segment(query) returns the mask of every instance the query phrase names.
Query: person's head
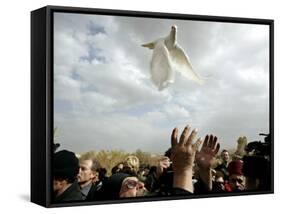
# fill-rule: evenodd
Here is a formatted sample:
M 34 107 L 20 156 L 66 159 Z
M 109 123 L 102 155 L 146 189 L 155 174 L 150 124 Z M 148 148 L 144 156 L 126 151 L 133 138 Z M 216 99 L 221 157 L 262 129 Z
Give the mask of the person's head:
M 92 183 L 98 179 L 98 169 L 100 168 L 100 164 L 96 158 L 91 157 L 81 157 L 79 163 L 80 161 L 79 166 L 80 164 L 79 172 L 78 176 L 77 176 L 79 184 L 82 187 L 88 185 Z
M 229 176 L 229 184 L 231 188 L 232 191 L 241 191 L 245 190 L 245 178 L 242 172 L 243 162 L 240 160 L 236 160 L 231 162 L 230 162 L 228 166 Z
M 155 166 L 151 166 L 149 170 L 149 173 L 147 174 L 151 174 L 156 173 L 157 169 L 157 167 Z
M 100 199 L 108 199 L 108 200 L 112 199 L 116 199 L 130 197 L 135 197 L 144 195 L 144 184 L 138 180 L 138 178 L 125 173 L 119 172 L 118 172 L 109 177 L 103 185 L 100 191 Z
M 142 176 L 147 176 L 149 172 L 149 166 L 145 165 L 141 165 L 139 170 L 138 173 L 139 176 L 144 177 Z
M 226 163 L 230 161 L 230 156 L 228 151 L 227 150 L 223 150 L 221 153 L 221 157 L 224 163 L 225 162 Z
M 133 155 L 129 155 L 125 160 L 125 167 L 127 167 L 134 173 L 132 174 L 137 174 L 137 173 L 139 169 L 139 161 L 138 157 L 137 157 Z
M 121 162 L 116 165 L 116 166 L 119 171 L 121 171 L 123 169 L 124 165 L 124 164 L 125 163 Z
M 107 172 L 106 168 L 100 168 L 96 171 L 98 171 L 98 177 L 100 181 L 101 181 L 106 178 L 106 174 Z
M 225 178 L 224 180 L 224 173 L 219 170 L 217 170 L 215 174 L 215 181 L 222 182 L 224 182 Z
M 79 161 L 77 157 L 76 157 L 74 153 L 66 150 L 64 150 L 54 153 L 53 160 L 53 190 L 56 196 L 62 193 L 66 188 L 66 187 L 74 182 L 79 171 Z
M 165 150 L 164 156 L 169 157 L 167 158 L 171 158 L 171 154 L 172 148 L 169 148 L 166 152 Z
M 143 196 L 144 194 L 145 189 L 144 187 L 144 183 L 140 182 L 137 177 L 130 176 L 132 177 L 128 177 L 123 180 L 119 194 L 119 197 L 122 198 L 132 197 Z
M 121 162 L 119 163 L 112 168 L 111 170 L 111 174 L 114 174 L 122 171 L 124 166 L 124 164 L 125 163 Z
M 214 183 L 214 187 L 213 187 L 215 192 L 221 192 L 225 190 L 224 184 L 225 182 L 224 177 L 224 173 L 218 170 L 217 169 L 215 176 Z
M 229 176 L 229 183 L 232 191 L 241 191 L 245 190 L 245 177 L 243 175 L 233 174 Z

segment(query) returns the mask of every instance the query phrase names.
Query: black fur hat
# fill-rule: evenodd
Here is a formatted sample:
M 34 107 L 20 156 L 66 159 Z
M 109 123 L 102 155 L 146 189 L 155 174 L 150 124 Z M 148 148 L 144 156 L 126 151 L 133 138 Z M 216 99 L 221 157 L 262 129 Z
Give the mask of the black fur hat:
M 77 157 L 76 157 L 74 153 L 66 150 L 62 150 L 62 151 L 57 152 L 54 154 L 53 163 L 53 174 L 55 179 L 67 179 L 71 181 L 75 180 L 76 177 L 79 171 L 79 161 Z

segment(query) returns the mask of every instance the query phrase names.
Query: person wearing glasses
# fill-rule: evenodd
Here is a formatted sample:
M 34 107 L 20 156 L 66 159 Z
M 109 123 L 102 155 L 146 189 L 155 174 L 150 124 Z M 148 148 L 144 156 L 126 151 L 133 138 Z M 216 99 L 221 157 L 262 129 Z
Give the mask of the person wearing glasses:
M 186 126 L 180 136 L 178 136 L 178 129 L 176 128 L 172 131 L 171 140 L 171 156 L 170 161 L 172 162 L 173 178 L 172 187 L 170 195 L 187 195 L 195 193 L 192 181 L 193 168 L 196 152 L 197 154 L 196 160 L 199 167 L 205 172 L 201 174 L 204 176 L 203 182 L 211 189 L 212 189 L 211 183 L 210 168 L 212 160 L 219 150 L 220 145 L 217 141 L 217 137 L 212 135 L 206 136 L 204 140 L 196 137 L 198 132 L 197 128 L 192 130 L 190 126 Z M 113 200 L 125 198 L 138 197 L 149 195 L 143 183 L 135 176 L 122 172 L 117 172 L 109 177 L 107 181 L 102 186 L 100 190 L 98 191 L 94 200 Z M 199 152 L 199 147 L 203 142 L 203 146 Z
M 119 197 L 122 198 L 145 196 L 145 195 L 147 191 L 144 186 L 144 183 L 140 181 L 139 180 L 137 177 L 134 177 L 130 176 L 132 177 L 127 177 L 123 180 L 119 194 Z
M 121 172 L 117 172 L 109 177 L 103 184 L 101 188 L 97 191 L 95 197 L 91 199 L 94 200 L 116 200 L 122 198 L 128 198 L 133 197 L 144 196 L 146 191 L 146 190 L 143 183 L 139 181 L 137 177 L 126 173 Z

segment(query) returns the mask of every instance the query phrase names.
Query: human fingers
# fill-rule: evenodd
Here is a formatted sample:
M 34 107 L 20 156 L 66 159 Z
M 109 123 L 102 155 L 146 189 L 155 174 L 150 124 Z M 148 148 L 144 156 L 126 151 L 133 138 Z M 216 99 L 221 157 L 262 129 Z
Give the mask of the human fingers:
M 201 144 L 202 144 L 203 140 L 202 138 L 198 138 L 197 140 L 193 145 L 195 151 L 198 151 Z
M 178 141 L 177 136 L 178 138 L 178 129 L 176 128 L 174 128 L 172 132 L 171 139 L 171 144 L 172 148 L 176 146 Z
M 188 124 L 184 129 L 182 133 L 180 138 L 179 145 L 182 146 L 184 145 L 188 138 L 188 133 L 189 135 L 190 129 L 191 128 Z
M 194 129 L 194 131 L 193 129 L 190 135 L 187 140 L 186 145 L 185 143 L 186 146 L 191 145 L 194 141 L 198 132 L 198 129 Z
M 218 140 L 216 136 L 214 136 L 213 139 L 211 146 L 211 149 L 215 149 L 215 148 L 217 141 Z
M 204 139 L 204 142 L 202 148 L 206 148 L 208 146 L 209 136 L 210 135 L 206 135 Z
M 214 153 L 215 156 L 218 152 L 220 148 L 220 143 L 217 143 Z
M 209 148 L 212 148 L 213 141 L 213 137 L 214 138 L 212 134 L 211 134 L 209 138 L 208 145 Z

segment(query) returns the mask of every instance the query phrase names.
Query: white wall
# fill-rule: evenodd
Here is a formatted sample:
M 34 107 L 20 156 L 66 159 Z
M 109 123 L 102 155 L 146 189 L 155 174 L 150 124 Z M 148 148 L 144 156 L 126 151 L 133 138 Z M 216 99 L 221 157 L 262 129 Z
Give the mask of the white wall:
M 8 0 L 1 2 L 0 21 L 0 31 L 1 76 L 0 81 L 1 105 L 0 118 L 1 142 L 0 206 L 1 214 L 5 210 L 10 212 L 47 213 L 65 213 L 90 212 L 101 213 L 106 212 L 167 213 L 176 212 L 181 213 L 202 212 L 225 212 L 229 213 L 246 212 L 264 213 L 280 207 L 280 173 L 280 135 L 278 131 L 280 127 L 280 97 L 280 85 L 276 82 L 280 81 L 280 60 L 281 16 L 277 1 L 259 1 L 233 0 L 229 1 L 219 0 L 208 1 L 198 0 L 173 0 L 163 3 L 159 0 L 155 1 L 149 0 L 136 1 L 124 0 L 106 0 L 100 1 L 88 0 L 72 1 L 62 0 L 58 1 L 46 0 L 28 0 L 24 1 Z M 210 15 L 261 18 L 275 19 L 275 144 L 275 195 L 246 196 L 221 198 L 186 200 L 114 205 L 105 205 L 57 209 L 44 209 L 29 202 L 29 187 L 30 171 L 29 167 L 30 143 L 30 47 L 30 11 L 46 5 L 60 5 L 99 8 L 103 8 L 150 11 Z

